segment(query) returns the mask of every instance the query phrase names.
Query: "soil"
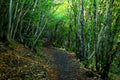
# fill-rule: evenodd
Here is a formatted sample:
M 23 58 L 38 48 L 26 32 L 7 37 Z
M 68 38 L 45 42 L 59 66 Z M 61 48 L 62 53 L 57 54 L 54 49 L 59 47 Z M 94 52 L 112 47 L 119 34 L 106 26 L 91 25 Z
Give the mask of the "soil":
M 47 79 L 46 78 L 46 68 L 45 70 L 43 63 L 41 62 L 43 62 L 41 58 L 31 52 L 30 49 L 23 48 L 25 47 L 22 44 L 16 43 L 13 45 L 7 45 L 4 43 L 0 42 L 0 80 L 49 80 Z
M 93 74 L 83 68 L 81 68 L 79 62 L 75 57 L 71 55 L 67 52 L 65 50 L 61 50 L 56 48 L 49 47 L 49 48 L 44 47 L 43 49 L 45 57 L 46 57 L 46 64 L 52 67 L 50 68 L 48 68 L 48 73 L 50 73 L 49 75 L 49 79 L 52 80 L 98 80 L 96 76 L 95 78 L 95 75 L 90 76 L 91 74 Z M 90 75 L 88 74 L 90 73 Z
M 4 43 L 0 42 L 0 80 L 101 80 L 99 79 L 89 71 L 82 67 L 81 66 L 76 58 L 74 53 L 71 54 L 63 50 L 56 48 L 50 47 L 52 46 L 47 47 L 43 47 L 43 52 L 39 51 L 41 56 L 41 53 L 43 53 L 43 56 L 41 57 L 37 55 L 39 54 L 32 53 L 30 49 L 26 49 L 22 44 L 15 42 L 17 43 L 10 45 L 12 44 L 7 45 Z

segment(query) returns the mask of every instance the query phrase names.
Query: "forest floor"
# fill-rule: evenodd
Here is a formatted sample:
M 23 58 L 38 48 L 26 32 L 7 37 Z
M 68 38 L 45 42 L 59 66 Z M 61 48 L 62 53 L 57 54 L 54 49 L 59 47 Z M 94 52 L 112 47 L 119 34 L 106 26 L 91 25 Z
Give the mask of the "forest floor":
M 8 44 L 10 45 L 0 42 L 0 80 L 99 80 L 93 73 L 87 70 L 79 65 L 79 61 L 75 58 L 75 54 L 73 53 L 70 54 L 64 50 L 56 48 L 48 47 L 50 48 L 44 47 L 43 48 L 43 56 L 41 57 L 36 54 L 34 54 L 29 50 L 31 49 L 27 49 L 21 44 L 16 42 L 15 44 Z M 42 53 L 41 51 L 40 53 Z
M 101 80 L 96 78 L 98 77 L 96 76 L 91 72 L 87 70 L 83 67 L 80 67 L 79 61 L 75 58 L 75 54 L 73 53 L 69 53 L 64 50 L 50 47 L 49 48 L 45 47 L 43 49 L 45 57 L 46 57 L 46 64 L 50 67 L 48 68 L 49 78 L 51 80 Z
M 46 72 L 47 72 L 45 68 L 44 69 L 43 59 L 40 57 L 39 57 L 31 52 L 30 49 L 23 48 L 25 47 L 21 44 L 17 43 L 10 45 L 9 43 L 9 45 L 5 43 L 0 42 L 0 80 L 47 80 L 46 77 Z

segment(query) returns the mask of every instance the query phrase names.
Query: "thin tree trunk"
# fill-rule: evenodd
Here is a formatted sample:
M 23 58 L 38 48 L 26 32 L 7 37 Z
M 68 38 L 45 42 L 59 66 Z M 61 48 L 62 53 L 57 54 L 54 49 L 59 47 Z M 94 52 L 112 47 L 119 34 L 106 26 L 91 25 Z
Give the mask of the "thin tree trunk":
M 21 9 L 21 11 L 18 17 L 16 27 L 15 25 L 15 29 L 13 35 L 13 39 L 14 41 L 15 37 L 19 24 L 19 23 L 21 19 L 22 14 L 24 5 L 25 4 L 25 0 L 22 4 Z
M 8 29 L 7 36 L 8 41 L 10 41 L 10 32 L 12 24 L 12 0 L 10 0 L 9 9 L 9 25 Z
M 93 29 L 94 33 L 94 48 L 96 61 L 96 69 L 98 72 L 100 68 L 99 61 L 99 54 L 97 50 L 97 44 L 96 46 L 97 40 L 97 29 L 96 31 L 97 25 L 97 0 L 94 0 L 94 5 L 93 3 L 94 7 L 94 25 Z
M 42 30 L 41 31 L 35 40 L 31 49 L 32 49 L 32 52 L 34 48 L 37 43 L 37 42 L 39 39 L 42 33 L 46 26 L 47 23 L 47 19 L 45 23 L 43 26 Z
M 82 37 L 81 35 L 82 39 L 82 55 L 84 60 L 86 57 L 85 44 L 85 28 L 84 15 L 84 0 L 82 0 L 82 4 L 81 8 L 82 6 L 81 17 L 81 33 Z
M 17 14 L 18 8 L 18 3 L 20 2 L 17 2 L 15 10 L 13 19 L 15 23 L 15 19 Z M 11 40 L 12 38 L 13 32 L 14 24 L 13 22 L 12 25 L 10 35 Z
M 109 6 L 107 14 L 106 23 L 105 23 L 107 30 L 106 36 L 107 34 L 106 39 L 107 42 L 105 44 L 107 48 L 105 51 L 106 52 L 106 56 L 105 54 L 106 58 L 105 59 L 104 58 L 105 62 L 103 66 L 103 70 L 102 74 L 104 75 L 100 76 L 104 79 L 107 79 L 108 78 L 108 74 L 110 69 L 111 61 L 112 63 L 111 59 L 112 55 L 112 51 L 113 47 L 114 39 L 113 39 L 115 35 L 113 37 L 112 34 L 111 28 L 112 26 L 112 9 L 114 0 L 110 0 Z

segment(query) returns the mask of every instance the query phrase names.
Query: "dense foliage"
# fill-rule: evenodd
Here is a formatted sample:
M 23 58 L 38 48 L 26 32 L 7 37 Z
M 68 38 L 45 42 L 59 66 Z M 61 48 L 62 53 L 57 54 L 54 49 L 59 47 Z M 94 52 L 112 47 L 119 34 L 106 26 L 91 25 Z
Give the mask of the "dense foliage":
M 17 1 L 11 0 L 7 1 L 3 0 L 0 3 L 0 10 L 1 8 L 0 15 L 1 13 L 0 20 L 1 18 L 0 27 L 0 36 L 1 40 L 5 41 L 14 42 L 12 41 L 17 40 L 23 43 L 27 46 L 29 46 L 32 50 L 40 40 L 39 39 L 46 25 L 48 20 L 49 14 L 51 7 L 52 1 L 42 0 L 15 0 Z
M 0 27 L 0 39 L 3 41 L 8 42 L 10 43 L 15 41 L 16 40 L 22 43 L 27 47 L 31 48 L 31 50 L 34 50 L 43 43 L 44 39 L 47 39 L 48 42 L 54 46 L 58 47 L 62 47 L 69 51 L 74 51 L 80 60 L 85 66 L 85 67 L 97 72 L 104 79 L 108 78 L 108 75 L 111 70 L 111 65 L 115 65 L 120 66 L 119 62 L 115 60 L 120 58 L 119 56 L 120 44 L 120 31 L 119 33 L 120 25 L 120 1 L 118 0 L 1 0 L 0 3 L 0 20 L 1 18 Z

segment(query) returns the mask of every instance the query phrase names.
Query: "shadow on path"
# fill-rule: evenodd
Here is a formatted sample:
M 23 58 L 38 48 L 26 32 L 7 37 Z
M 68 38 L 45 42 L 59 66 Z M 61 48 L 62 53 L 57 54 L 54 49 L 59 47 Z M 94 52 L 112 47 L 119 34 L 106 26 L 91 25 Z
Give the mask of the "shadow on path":
M 52 67 L 55 72 L 57 76 L 57 80 L 95 80 L 93 79 L 89 79 L 86 75 L 86 71 L 84 69 L 80 68 L 79 62 L 74 58 L 66 52 L 66 51 L 55 48 L 44 48 L 44 50 L 43 50 L 46 56 L 46 58 L 48 61 L 50 65 L 54 65 Z

